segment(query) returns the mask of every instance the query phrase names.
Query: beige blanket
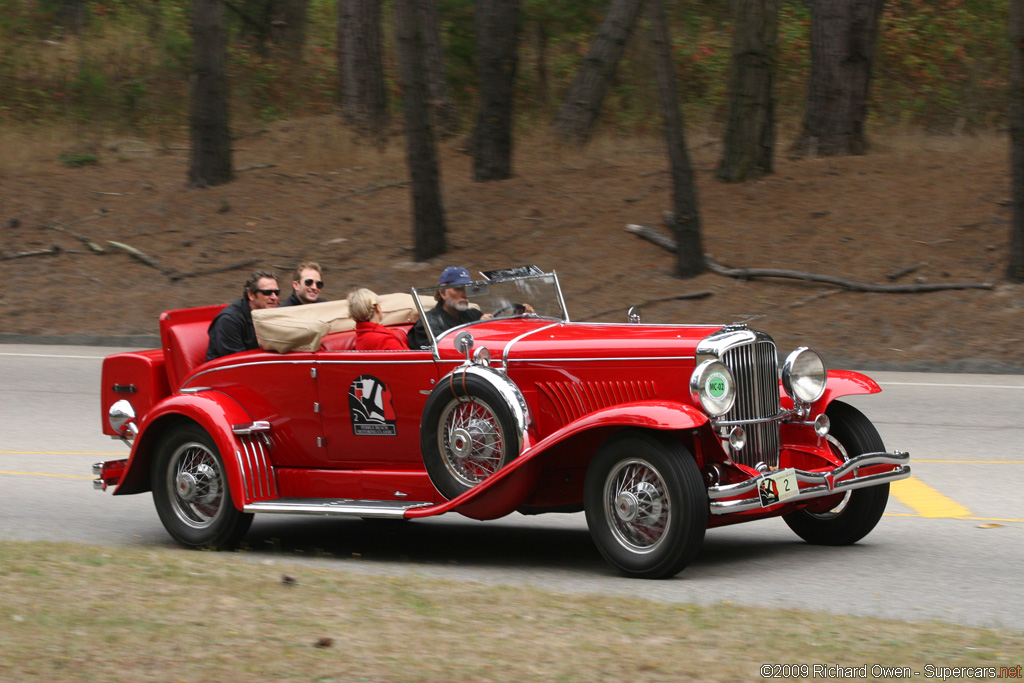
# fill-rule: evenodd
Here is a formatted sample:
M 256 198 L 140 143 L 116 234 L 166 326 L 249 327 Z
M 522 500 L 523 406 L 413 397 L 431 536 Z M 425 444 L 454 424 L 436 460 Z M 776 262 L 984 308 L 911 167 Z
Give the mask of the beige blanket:
M 296 351 L 317 351 L 324 336 L 331 333 L 355 329 L 355 321 L 349 316 L 347 300 L 266 309 L 252 310 L 252 316 L 259 345 L 264 350 L 281 352 Z M 378 295 L 383 315 L 382 325 L 414 324 L 420 315 L 411 294 L 405 293 Z M 431 310 L 435 304 L 434 299 L 420 298 L 424 310 Z

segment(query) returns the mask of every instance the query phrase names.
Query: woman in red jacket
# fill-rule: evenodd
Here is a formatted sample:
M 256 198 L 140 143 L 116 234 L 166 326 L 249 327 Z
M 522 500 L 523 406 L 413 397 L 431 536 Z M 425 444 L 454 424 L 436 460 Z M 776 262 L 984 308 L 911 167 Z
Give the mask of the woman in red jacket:
M 356 321 L 356 339 L 355 346 L 356 350 L 408 350 L 408 346 L 388 328 L 380 324 L 382 314 L 379 302 L 375 293 L 365 287 L 352 291 L 348 298 L 350 316 Z

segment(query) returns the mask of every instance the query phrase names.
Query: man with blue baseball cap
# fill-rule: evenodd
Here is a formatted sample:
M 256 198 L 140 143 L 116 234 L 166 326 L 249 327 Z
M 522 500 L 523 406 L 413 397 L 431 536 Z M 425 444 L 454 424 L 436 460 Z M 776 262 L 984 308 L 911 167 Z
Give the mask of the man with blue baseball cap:
M 491 318 L 492 314 L 484 314 L 479 310 L 471 307 L 465 291 L 465 285 L 470 284 L 472 280 L 469 271 L 461 267 L 449 266 L 443 270 L 438 282 L 439 289 L 435 292 L 436 306 L 424 315 L 435 337 L 445 330 L 484 318 Z M 418 349 L 430 346 L 430 340 L 422 318 L 416 322 L 409 332 L 408 339 L 410 348 Z

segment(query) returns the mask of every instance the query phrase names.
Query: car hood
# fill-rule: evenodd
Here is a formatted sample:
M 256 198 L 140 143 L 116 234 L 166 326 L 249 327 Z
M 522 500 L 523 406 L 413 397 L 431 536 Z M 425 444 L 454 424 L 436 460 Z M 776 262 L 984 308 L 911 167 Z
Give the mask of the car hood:
M 497 323 L 472 330 L 478 342 L 486 344 L 494 356 L 512 361 L 551 360 L 587 358 L 604 359 L 692 357 L 698 343 L 707 336 L 721 329 L 722 325 L 659 325 L 584 323 L 555 323 L 510 326 Z

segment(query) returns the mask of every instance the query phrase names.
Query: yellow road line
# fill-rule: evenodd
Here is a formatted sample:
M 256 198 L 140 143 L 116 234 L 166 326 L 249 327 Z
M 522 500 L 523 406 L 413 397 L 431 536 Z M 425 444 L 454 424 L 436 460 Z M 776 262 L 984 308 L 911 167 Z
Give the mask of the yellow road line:
M 893 483 L 890 490 L 895 497 L 902 503 L 918 512 L 921 516 L 930 518 L 941 517 L 967 517 L 972 515 L 970 510 L 944 495 L 915 477 L 911 477 Z
M 1024 519 L 1008 518 L 1000 518 L 980 517 L 971 515 L 973 516 L 957 517 L 954 519 L 972 521 L 995 522 L 1016 523 L 1024 523 Z M 894 513 L 886 512 L 883 516 L 890 517 L 923 517 L 923 515 L 912 513 Z
M 42 473 L 31 472 L 9 471 L 0 471 L 0 474 L 14 475 L 35 476 L 78 479 L 93 479 L 93 477 L 85 476 Z

